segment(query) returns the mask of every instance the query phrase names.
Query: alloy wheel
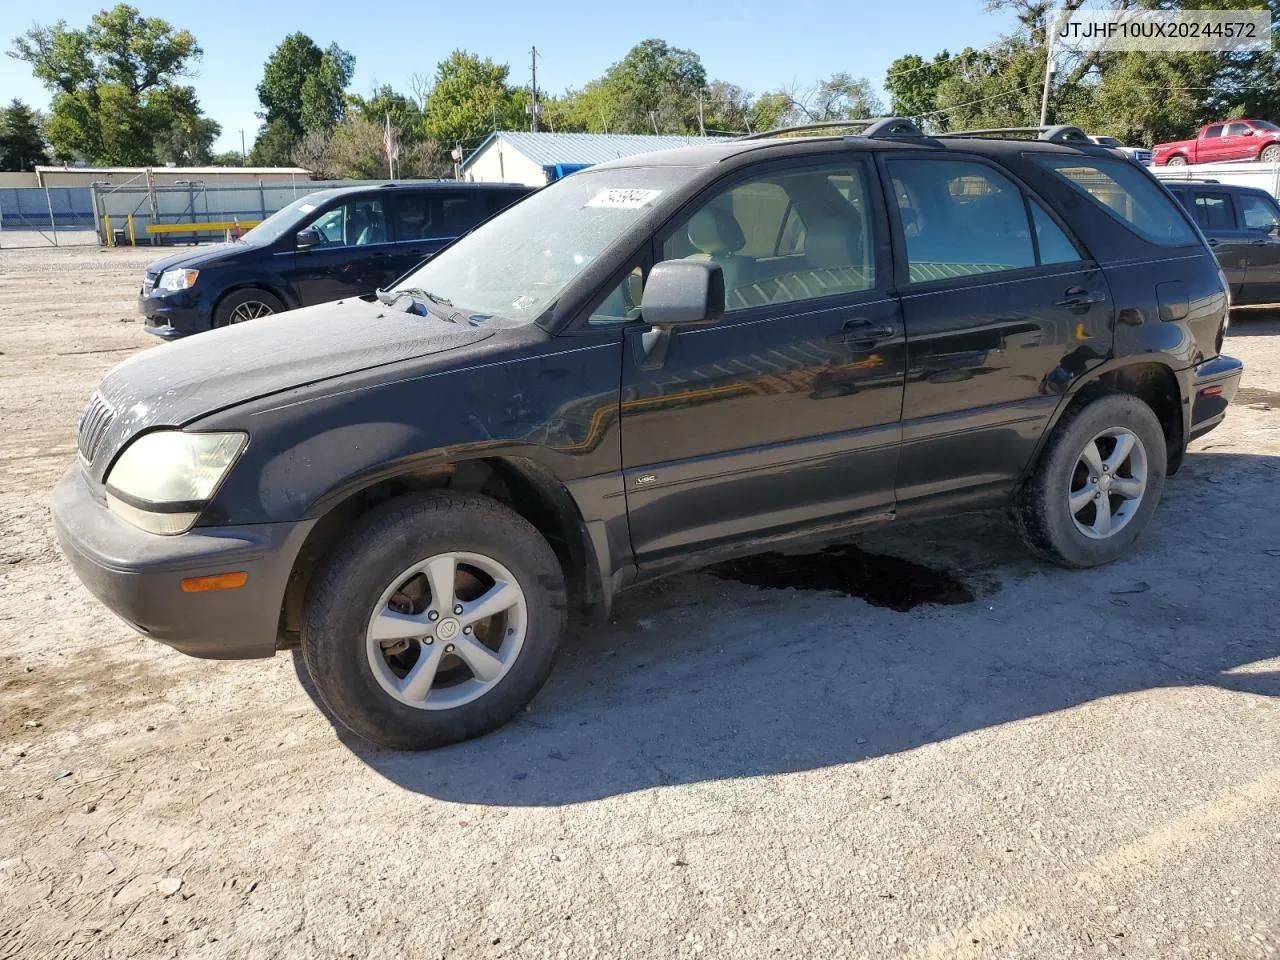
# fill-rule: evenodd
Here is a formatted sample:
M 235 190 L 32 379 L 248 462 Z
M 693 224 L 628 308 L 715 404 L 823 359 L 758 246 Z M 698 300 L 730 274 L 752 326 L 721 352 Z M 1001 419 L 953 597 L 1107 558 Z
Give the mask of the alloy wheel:
M 481 697 L 499 683 L 515 663 L 525 639 L 529 613 L 523 590 L 509 570 L 491 557 L 469 552 L 442 553 L 414 565 L 395 578 L 380 597 L 367 626 L 366 647 L 370 668 L 382 689 L 401 703 L 424 710 L 449 710 Z
M 1077 529 L 1091 539 L 1106 539 L 1119 533 L 1132 519 L 1142 504 L 1147 489 L 1148 469 L 1146 451 L 1140 439 L 1128 429 L 1116 427 L 1104 430 L 1087 443 L 1079 455 L 1071 476 L 1068 493 L 1068 508 Z
M 269 305 L 260 301 L 252 300 L 237 305 L 231 312 L 227 322 L 234 324 L 271 315 L 275 312 Z

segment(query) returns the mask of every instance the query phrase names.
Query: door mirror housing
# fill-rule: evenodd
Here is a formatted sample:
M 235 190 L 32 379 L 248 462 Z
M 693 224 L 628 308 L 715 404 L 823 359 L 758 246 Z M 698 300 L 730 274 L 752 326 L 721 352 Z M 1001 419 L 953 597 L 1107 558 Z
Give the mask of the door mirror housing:
M 322 243 L 322 238 L 319 232 L 311 227 L 298 232 L 296 236 L 296 248 L 299 250 L 305 250 L 313 247 L 318 246 Z
M 662 368 L 674 329 L 685 327 L 701 327 L 715 324 L 722 319 L 725 308 L 725 293 L 723 271 L 720 265 L 707 261 L 674 260 L 657 263 L 651 270 L 644 287 L 640 305 L 641 318 L 651 327 L 639 337 L 640 369 L 654 370 Z
M 707 261 L 673 260 L 658 263 L 653 267 L 645 284 L 640 305 L 643 320 L 655 328 L 669 331 L 676 327 L 705 326 L 717 323 L 722 319 L 725 308 L 725 290 L 723 272 L 720 265 Z

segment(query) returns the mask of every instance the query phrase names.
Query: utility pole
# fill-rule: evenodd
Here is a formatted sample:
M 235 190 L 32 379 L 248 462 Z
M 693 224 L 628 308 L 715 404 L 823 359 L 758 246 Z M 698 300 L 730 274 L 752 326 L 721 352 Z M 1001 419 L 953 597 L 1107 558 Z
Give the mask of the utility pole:
M 703 98 L 701 91 L 698 92 L 698 117 L 700 133 L 700 136 L 705 138 L 706 134 L 704 121 Z
M 536 73 L 536 69 L 537 51 L 535 45 L 531 50 L 532 95 L 531 112 L 531 126 L 532 132 L 539 132 L 539 112 L 538 93 Z
M 240 130 L 242 161 L 242 165 L 247 165 L 247 155 L 245 147 L 245 133 L 243 127 Z
M 651 110 L 649 113 L 655 136 L 659 134 L 658 127 L 656 121 L 656 111 Z
M 1046 66 L 1039 121 L 1039 126 L 1043 127 L 1047 125 L 1049 97 L 1052 77 L 1055 70 L 1053 51 L 1053 38 L 1057 28 L 1057 21 L 1053 17 L 1051 13 L 1047 11 L 1045 24 L 1046 34 L 1045 42 L 1046 50 Z

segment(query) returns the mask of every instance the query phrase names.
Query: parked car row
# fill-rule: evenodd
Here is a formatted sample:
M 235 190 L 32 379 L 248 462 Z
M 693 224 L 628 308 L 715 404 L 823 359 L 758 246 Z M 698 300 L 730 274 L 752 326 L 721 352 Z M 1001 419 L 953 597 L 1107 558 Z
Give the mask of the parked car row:
M 369 294 L 390 283 L 464 233 L 530 192 L 529 187 L 507 184 L 432 182 L 332 189 L 309 194 L 280 209 L 233 244 L 215 245 L 177 254 L 148 265 L 138 297 L 146 331 L 166 339 L 175 339 L 202 331 L 347 296 Z
M 924 135 L 908 120 L 880 120 L 861 136 L 806 136 L 712 144 L 608 162 L 551 184 L 465 235 L 376 297 L 353 297 L 223 329 L 136 356 L 107 374 L 79 424 L 79 455 L 52 495 L 61 548 L 89 589 L 144 634 L 198 657 L 260 658 L 297 646 L 323 700 L 351 730 L 382 745 L 419 749 L 491 731 L 521 710 L 546 679 L 568 620 L 604 617 L 620 589 L 769 546 L 801 544 L 914 517 L 1006 508 L 1034 554 L 1073 568 L 1107 563 L 1128 551 L 1149 523 L 1189 441 L 1220 424 L 1241 377 L 1241 363 L 1221 354 L 1229 300 L 1223 275 L 1191 215 L 1145 171 L 1066 127 L 1033 141 Z M 232 254 L 292 270 L 339 242 L 343 264 L 371 224 L 365 204 L 382 204 L 389 245 L 425 242 L 402 234 L 401 188 L 382 188 L 297 206 Z

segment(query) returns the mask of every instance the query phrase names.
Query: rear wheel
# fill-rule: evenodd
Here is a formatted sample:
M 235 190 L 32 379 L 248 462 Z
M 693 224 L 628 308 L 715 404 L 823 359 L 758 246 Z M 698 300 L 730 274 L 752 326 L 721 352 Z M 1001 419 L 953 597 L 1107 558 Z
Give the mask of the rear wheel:
M 443 491 L 396 500 L 366 516 L 313 580 L 305 603 L 301 646 L 308 671 L 326 705 L 350 730 L 379 745 L 399 749 L 427 749 L 478 736 L 502 725 L 529 702 L 547 678 L 567 619 L 563 573 L 550 546 L 528 522 L 498 502 L 476 495 Z
M 1273 163 L 1280 162 L 1280 144 L 1270 144 L 1262 150 L 1259 156 L 1260 160 L 1267 163 Z
M 1129 394 L 1111 394 L 1096 399 L 1070 412 L 1051 437 L 1032 476 L 1016 496 L 1014 516 L 1024 541 L 1035 554 L 1068 567 L 1088 567 L 1107 563 L 1120 557 L 1146 528 L 1159 503 L 1165 481 L 1167 454 L 1162 426 L 1149 405 Z
M 257 288 L 247 288 L 234 291 L 223 298 L 215 311 L 214 320 L 214 327 L 222 327 L 282 312 L 287 308 L 275 295 Z
M 1187 162 L 1186 158 L 1180 155 L 1177 155 L 1170 158 L 1167 162 L 1167 166 L 1186 166 Z

